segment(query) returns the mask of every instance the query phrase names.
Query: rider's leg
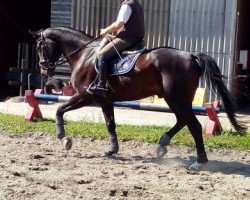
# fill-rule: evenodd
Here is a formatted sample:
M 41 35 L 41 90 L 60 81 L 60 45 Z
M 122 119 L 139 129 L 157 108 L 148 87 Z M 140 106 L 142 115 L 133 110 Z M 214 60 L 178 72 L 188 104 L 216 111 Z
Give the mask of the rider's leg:
M 101 54 L 102 55 L 98 55 L 97 60 L 97 68 L 99 73 L 96 82 L 97 80 L 97 84 L 89 87 L 87 90 L 88 93 L 90 93 L 98 95 L 103 97 L 106 98 L 106 94 L 107 90 L 106 86 L 107 72 L 108 68 L 107 67 L 107 61 L 103 55 Z
M 107 35 L 103 38 L 97 51 L 97 56 L 101 50 L 111 41 L 116 38 L 115 37 L 115 36 L 109 34 Z
M 121 53 L 123 51 L 127 49 L 133 45 L 135 43 L 129 41 L 123 40 L 119 38 L 115 38 L 112 42 L 110 42 L 99 51 L 97 55 L 97 66 L 99 73 L 97 78 L 97 82 L 98 81 L 96 85 L 91 85 L 87 90 L 87 92 L 92 94 L 96 94 L 105 98 L 106 98 L 106 91 L 107 93 L 106 84 L 107 74 L 108 68 L 107 63 L 109 60 L 117 55 L 117 52 Z

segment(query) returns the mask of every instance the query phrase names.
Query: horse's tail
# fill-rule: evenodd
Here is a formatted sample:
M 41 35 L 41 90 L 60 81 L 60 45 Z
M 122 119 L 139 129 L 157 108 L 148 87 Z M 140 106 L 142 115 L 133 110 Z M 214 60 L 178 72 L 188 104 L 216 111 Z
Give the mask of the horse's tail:
M 197 58 L 198 58 L 198 62 L 207 83 L 209 87 L 211 87 L 212 91 L 216 92 L 217 91 L 223 102 L 224 103 L 225 111 L 231 123 L 237 132 L 241 133 L 241 134 L 245 132 L 246 130 L 246 126 L 241 123 L 236 119 L 235 110 L 235 105 L 232 96 L 228 90 L 223 79 L 226 77 L 221 74 L 221 73 L 219 68 L 216 62 L 213 58 L 208 55 L 201 53 L 196 53 L 192 54 Z

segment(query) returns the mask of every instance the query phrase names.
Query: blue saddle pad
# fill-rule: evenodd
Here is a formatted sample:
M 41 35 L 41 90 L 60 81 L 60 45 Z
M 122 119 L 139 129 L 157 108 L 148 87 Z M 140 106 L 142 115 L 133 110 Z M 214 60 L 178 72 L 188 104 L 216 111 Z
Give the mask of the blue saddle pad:
M 109 68 L 108 73 L 109 76 L 115 76 L 125 74 L 129 72 L 134 66 L 136 61 L 143 51 L 140 52 L 131 54 L 122 54 L 121 57 L 123 58 L 116 58 L 111 61 L 108 68 Z

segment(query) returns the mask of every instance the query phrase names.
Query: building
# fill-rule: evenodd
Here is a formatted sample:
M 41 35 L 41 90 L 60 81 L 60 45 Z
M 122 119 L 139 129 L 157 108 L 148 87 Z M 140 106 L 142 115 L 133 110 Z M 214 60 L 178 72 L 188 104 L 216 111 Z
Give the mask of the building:
M 228 88 L 234 93 L 237 98 L 237 105 L 250 104 L 249 100 L 250 86 L 248 75 L 250 69 L 250 65 L 247 65 L 247 51 L 242 50 L 250 50 L 250 34 L 249 17 L 250 2 L 247 0 L 153 0 L 139 0 L 142 4 L 144 8 L 147 34 L 145 39 L 148 48 L 159 46 L 169 46 L 192 52 L 203 52 L 210 55 L 215 58 L 223 74 L 228 77 Z M 50 17 L 50 26 L 69 26 L 85 32 L 93 36 L 97 36 L 100 28 L 104 27 L 115 20 L 121 0 L 51 0 L 51 5 L 47 6 L 51 8 L 51 14 L 45 18 Z M 217 97 L 210 91 L 208 91 L 208 100 L 212 100 Z M 201 80 L 200 87 L 206 87 L 205 83 Z

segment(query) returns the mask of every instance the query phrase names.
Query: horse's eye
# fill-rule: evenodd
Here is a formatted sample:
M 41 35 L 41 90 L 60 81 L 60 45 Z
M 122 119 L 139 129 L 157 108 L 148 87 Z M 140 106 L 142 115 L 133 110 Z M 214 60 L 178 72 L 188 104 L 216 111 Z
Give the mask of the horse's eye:
M 49 68 L 53 69 L 54 68 L 54 64 L 52 63 L 50 63 L 49 66 Z

